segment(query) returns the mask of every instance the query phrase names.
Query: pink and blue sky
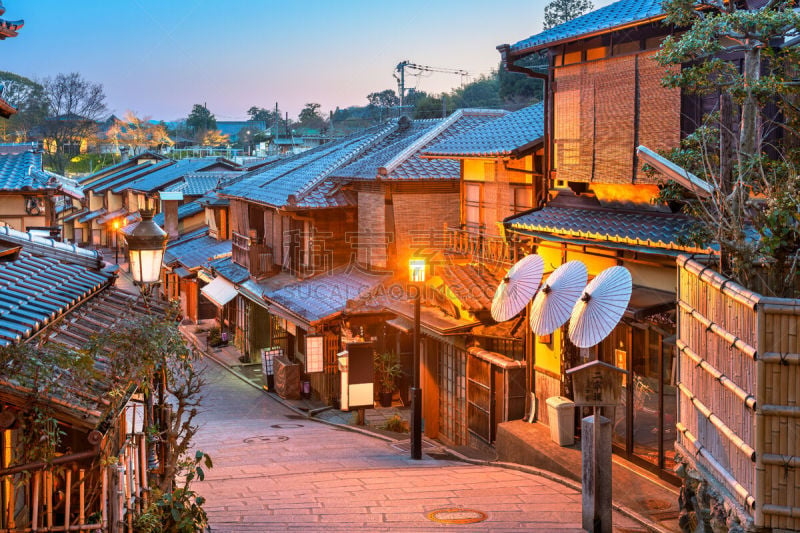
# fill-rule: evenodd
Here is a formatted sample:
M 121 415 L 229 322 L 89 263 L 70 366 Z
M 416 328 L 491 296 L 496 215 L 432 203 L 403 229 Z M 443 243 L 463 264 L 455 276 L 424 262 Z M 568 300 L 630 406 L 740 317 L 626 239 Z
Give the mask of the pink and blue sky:
M 6 20 L 26 19 L 18 37 L 0 42 L 0 69 L 39 79 L 62 72 L 78 71 L 87 79 L 104 84 L 109 109 L 119 115 L 129 109 L 141 115 L 170 121 L 187 115 L 194 103 L 206 103 L 219 120 L 243 119 L 249 106 L 273 107 L 276 102 L 294 117 L 306 102 L 319 102 L 326 113 L 338 106 L 365 105 L 367 93 L 397 87 L 391 72 L 401 59 L 432 66 L 464 69 L 475 75 L 486 74 L 499 63 L 498 44 L 515 42 L 541 31 L 545 0 L 405 0 L 401 2 L 378 0 L 99 0 L 4 0 Z M 435 93 L 460 85 L 459 76 L 433 74 L 422 78 L 407 78 L 407 86 Z M 595 0 L 595 8 L 608 4 L 612 0 Z

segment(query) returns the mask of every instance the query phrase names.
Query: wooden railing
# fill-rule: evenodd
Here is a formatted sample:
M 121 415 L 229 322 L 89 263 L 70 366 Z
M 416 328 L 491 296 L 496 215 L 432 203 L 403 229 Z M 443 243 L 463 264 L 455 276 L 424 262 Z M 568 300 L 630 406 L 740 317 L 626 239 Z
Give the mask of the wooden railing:
M 472 261 L 483 264 L 509 266 L 513 261 L 512 253 L 506 241 L 502 237 L 493 235 L 486 235 L 484 229 L 462 229 L 445 226 L 443 244 L 446 252 L 467 256 Z
M 234 262 L 244 267 L 249 269 L 250 261 L 249 248 L 250 250 L 250 238 L 235 232 L 232 232 L 232 258 Z
M 800 300 L 765 297 L 742 287 L 694 261 L 682 256 L 678 261 L 679 271 L 678 302 L 678 412 L 676 448 L 687 462 L 699 464 L 729 491 L 750 516 L 757 527 L 794 530 L 800 529 L 800 428 L 800 408 L 798 404 L 800 385 Z
M 0 533 L 79 531 L 133 531 L 132 522 L 135 513 L 141 513 L 147 506 L 149 493 L 148 484 L 146 437 L 141 433 L 128 435 L 114 461 L 101 460 L 100 452 L 86 452 L 56 458 L 50 466 L 35 463 L 30 467 L 5 468 L 0 474 L 0 482 L 3 486 L 0 510 Z M 93 461 L 92 468 L 86 468 L 87 461 Z

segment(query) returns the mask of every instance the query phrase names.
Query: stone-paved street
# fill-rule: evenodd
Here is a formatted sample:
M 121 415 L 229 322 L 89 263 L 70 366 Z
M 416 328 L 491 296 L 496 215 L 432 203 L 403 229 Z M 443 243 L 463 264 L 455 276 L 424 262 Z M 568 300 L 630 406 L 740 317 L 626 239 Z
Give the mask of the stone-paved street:
M 211 361 L 206 362 L 208 384 L 196 447 L 210 454 L 215 462 L 205 481 L 194 486 L 208 499 L 206 506 L 213 531 L 425 531 L 443 529 L 466 531 L 580 531 L 580 494 L 556 482 L 538 476 L 509 469 L 427 458 L 415 462 L 390 442 L 298 417 L 295 413 L 267 395 L 245 383 Z M 445 525 L 428 519 L 429 512 L 445 508 L 460 508 L 464 511 L 443 515 L 446 519 L 481 516 L 472 510 L 486 514 L 486 520 L 468 525 Z M 615 513 L 615 523 L 621 531 L 643 531 L 642 527 L 626 517 Z

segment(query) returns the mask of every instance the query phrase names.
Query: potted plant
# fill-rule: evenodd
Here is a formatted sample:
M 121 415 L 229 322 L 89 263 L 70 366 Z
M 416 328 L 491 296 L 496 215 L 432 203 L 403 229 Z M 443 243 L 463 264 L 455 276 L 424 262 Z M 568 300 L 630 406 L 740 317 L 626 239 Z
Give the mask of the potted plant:
M 390 407 L 392 403 L 392 397 L 395 390 L 398 377 L 402 374 L 402 370 L 397 353 L 389 352 L 376 353 L 374 359 L 375 377 L 378 384 L 379 392 L 379 402 L 382 407 Z

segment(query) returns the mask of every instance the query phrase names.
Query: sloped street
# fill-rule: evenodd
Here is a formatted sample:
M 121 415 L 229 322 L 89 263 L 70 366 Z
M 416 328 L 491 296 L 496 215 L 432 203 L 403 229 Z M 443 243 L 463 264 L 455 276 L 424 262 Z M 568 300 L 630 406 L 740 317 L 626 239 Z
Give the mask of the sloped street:
M 464 531 L 580 531 L 580 494 L 564 485 L 535 475 L 508 469 L 424 457 L 422 461 L 412 461 L 399 445 L 376 438 L 303 418 L 266 394 L 252 387 L 215 363 L 208 361 L 206 395 L 196 447 L 212 455 L 215 467 L 195 487 L 206 499 L 212 531 L 429 531 L 443 528 Z M 615 527 L 622 531 L 644 531 L 636 522 L 615 512 Z

